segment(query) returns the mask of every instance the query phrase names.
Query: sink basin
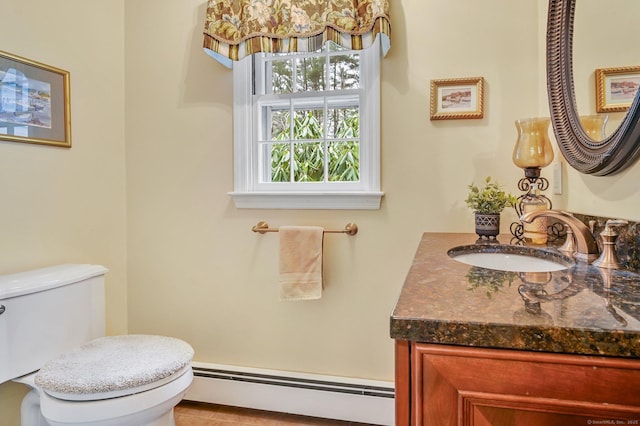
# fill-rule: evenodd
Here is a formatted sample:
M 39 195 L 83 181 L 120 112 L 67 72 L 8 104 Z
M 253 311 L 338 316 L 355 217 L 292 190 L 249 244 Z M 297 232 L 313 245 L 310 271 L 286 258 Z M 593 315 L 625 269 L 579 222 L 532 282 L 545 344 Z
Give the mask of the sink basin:
M 569 257 L 554 251 L 523 246 L 495 244 L 471 245 L 454 247 L 447 252 L 450 257 L 459 262 L 474 266 L 490 269 L 517 272 L 550 272 L 564 270 L 575 265 L 574 261 Z

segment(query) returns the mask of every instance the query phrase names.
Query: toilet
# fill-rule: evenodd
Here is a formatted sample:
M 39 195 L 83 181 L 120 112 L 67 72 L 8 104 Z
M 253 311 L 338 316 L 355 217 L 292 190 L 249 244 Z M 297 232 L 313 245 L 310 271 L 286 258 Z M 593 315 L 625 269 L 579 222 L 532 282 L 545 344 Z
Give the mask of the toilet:
M 104 282 L 107 269 L 99 265 L 67 264 L 8 275 L 0 276 L 0 384 L 10 380 L 24 384 L 32 388 L 22 401 L 20 422 L 24 426 L 67 425 L 100 426 L 159 426 L 174 425 L 173 409 L 184 396 L 193 379 L 191 364 L 194 352 L 190 345 L 179 339 L 164 336 L 142 335 L 105 336 L 105 315 Z

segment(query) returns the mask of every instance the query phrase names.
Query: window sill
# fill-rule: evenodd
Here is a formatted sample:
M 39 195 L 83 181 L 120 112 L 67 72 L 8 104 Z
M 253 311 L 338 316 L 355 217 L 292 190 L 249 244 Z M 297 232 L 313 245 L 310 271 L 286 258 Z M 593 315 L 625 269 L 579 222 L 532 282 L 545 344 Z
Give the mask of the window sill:
M 365 210 L 376 210 L 380 208 L 381 199 L 384 194 L 383 192 L 327 192 L 323 193 L 319 192 L 253 192 L 249 193 L 241 192 L 230 192 L 235 204 L 236 208 L 249 209 L 342 209 Z

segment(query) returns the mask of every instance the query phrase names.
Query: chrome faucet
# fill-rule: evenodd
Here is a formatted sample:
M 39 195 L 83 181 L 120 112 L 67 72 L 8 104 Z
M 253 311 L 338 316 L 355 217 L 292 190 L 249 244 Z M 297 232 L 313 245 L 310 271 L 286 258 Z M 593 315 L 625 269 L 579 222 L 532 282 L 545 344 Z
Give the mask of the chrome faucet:
M 563 211 L 549 210 L 537 210 L 523 214 L 519 219 L 524 223 L 530 223 L 539 217 L 550 217 L 561 221 L 570 227 L 574 234 L 576 245 L 576 252 L 573 254 L 576 259 L 591 263 L 599 257 L 598 247 L 595 239 L 589 228 L 582 222 L 569 213 Z

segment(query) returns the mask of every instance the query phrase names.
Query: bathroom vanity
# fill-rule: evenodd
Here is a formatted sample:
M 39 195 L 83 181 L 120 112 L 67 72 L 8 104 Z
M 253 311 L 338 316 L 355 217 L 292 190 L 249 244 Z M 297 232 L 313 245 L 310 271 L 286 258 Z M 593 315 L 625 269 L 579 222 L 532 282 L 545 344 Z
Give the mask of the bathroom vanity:
M 608 270 L 581 263 L 564 270 L 552 272 L 511 272 L 486 269 L 461 263 L 449 257 L 446 252 L 453 247 L 475 243 L 478 236 L 471 234 L 424 233 L 390 320 L 391 336 L 395 341 L 396 373 L 396 425 L 539 425 L 640 424 L 640 275 L 626 270 Z M 507 245 L 511 236 L 500 236 L 499 241 Z

